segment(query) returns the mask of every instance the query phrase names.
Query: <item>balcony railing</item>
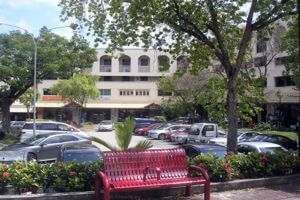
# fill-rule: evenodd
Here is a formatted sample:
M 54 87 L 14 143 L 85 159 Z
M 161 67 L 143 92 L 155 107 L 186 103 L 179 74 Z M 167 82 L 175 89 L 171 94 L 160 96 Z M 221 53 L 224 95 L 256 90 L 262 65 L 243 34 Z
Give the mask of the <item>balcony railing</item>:
M 142 72 L 150 72 L 150 66 L 139 66 L 139 70 L 137 71 Z
M 111 72 L 111 65 L 100 65 L 100 72 Z
M 120 65 L 119 68 L 119 72 L 130 72 L 131 71 L 131 67 L 128 65 Z

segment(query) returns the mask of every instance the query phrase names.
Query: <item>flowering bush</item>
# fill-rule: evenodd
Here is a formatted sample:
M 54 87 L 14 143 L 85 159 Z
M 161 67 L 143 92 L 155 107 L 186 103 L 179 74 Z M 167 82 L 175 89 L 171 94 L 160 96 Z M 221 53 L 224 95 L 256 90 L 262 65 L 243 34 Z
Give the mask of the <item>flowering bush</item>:
M 230 153 L 226 155 L 224 159 L 221 159 L 216 156 L 210 154 L 208 155 L 200 154 L 195 158 L 191 160 L 191 164 L 201 166 L 208 170 L 209 175 L 212 181 L 226 181 L 231 180 L 235 178 L 249 178 L 266 177 L 279 175 L 283 175 L 300 172 L 300 159 L 294 154 L 290 152 L 286 153 L 282 152 L 278 152 L 274 154 L 268 154 L 250 153 L 246 155 L 244 154 L 234 154 Z
M 68 164 L 59 163 L 51 164 L 46 164 L 42 165 L 35 162 L 31 162 L 27 163 L 16 162 L 10 165 L 0 165 L 0 192 L 3 192 L 8 184 L 12 185 L 16 193 L 20 193 L 29 192 L 35 193 L 39 190 L 46 191 L 50 189 L 61 192 L 78 191 L 87 191 L 93 189 L 94 181 L 94 177 L 97 172 L 103 169 L 103 161 L 96 161 L 96 162 L 84 164 L 80 164 L 75 162 Z
M 0 164 L 0 192 L 6 191 L 5 190 L 5 188 L 8 182 L 9 176 L 10 178 L 10 173 L 8 172 L 8 168 L 6 164 Z

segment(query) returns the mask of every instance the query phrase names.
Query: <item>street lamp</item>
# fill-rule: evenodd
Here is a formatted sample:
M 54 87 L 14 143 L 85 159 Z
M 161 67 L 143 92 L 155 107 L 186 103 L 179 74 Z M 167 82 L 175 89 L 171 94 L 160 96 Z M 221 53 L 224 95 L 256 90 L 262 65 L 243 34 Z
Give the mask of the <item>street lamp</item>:
M 34 91 L 33 106 L 33 136 L 37 135 L 36 134 L 36 103 L 37 85 L 37 76 L 36 78 L 37 72 L 37 45 L 38 39 L 35 39 L 34 35 L 31 33 L 30 33 L 24 28 L 18 26 L 0 22 L 0 25 L 4 25 L 20 29 L 24 31 L 25 31 L 26 34 L 30 35 L 33 41 L 34 45 L 34 84 L 33 82 L 34 87 Z M 58 29 L 62 28 L 71 27 L 70 25 L 68 26 L 63 26 L 55 27 L 48 29 L 50 31 L 54 29 Z

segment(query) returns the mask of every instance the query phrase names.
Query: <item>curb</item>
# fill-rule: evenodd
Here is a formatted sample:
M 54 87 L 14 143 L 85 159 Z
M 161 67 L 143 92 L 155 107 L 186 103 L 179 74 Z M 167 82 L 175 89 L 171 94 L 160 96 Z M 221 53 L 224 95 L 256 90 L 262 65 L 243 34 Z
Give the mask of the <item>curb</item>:
M 217 192 L 233 190 L 238 190 L 247 188 L 266 187 L 264 186 L 280 185 L 294 183 L 300 184 L 300 174 L 295 174 L 297 175 L 281 176 L 267 178 L 249 179 L 236 180 L 227 182 L 215 183 L 211 183 L 211 192 Z M 14 200 L 18 199 L 35 200 L 89 200 L 94 199 L 94 191 L 87 191 L 85 192 L 79 192 L 57 193 L 28 194 L 18 195 L 0 195 L 0 200 Z M 184 195 L 185 189 L 184 187 L 178 187 L 176 188 L 171 188 L 155 190 L 141 191 L 135 191 L 133 196 L 132 192 L 120 193 L 112 194 L 113 199 L 129 199 L 133 200 L 144 199 L 157 199 L 162 197 L 173 196 Z M 192 189 L 193 194 L 203 193 L 204 186 L 202 185 L 198 186 L 193 186 Z

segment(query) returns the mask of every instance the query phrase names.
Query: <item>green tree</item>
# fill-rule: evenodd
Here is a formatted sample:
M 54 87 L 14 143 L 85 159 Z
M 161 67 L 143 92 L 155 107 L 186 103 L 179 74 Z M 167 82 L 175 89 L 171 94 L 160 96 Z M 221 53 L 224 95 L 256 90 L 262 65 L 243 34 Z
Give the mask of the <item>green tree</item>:
M 19 98 L 20 102 L 26 107 L 27 113 L 27 118 L 30 119 L 30 112 L 29 114 L 30 108 L 32 105 L 33 100 L 34 96 L 34 92 L 33 88 L 28 88 L 26 92 L 22 95 Z M 37 99 L 41 96 L 40 95 L 37 91 L 36 95 L 36 99 Z
M 0 50 L 1 54 L 0 59 L 0 105 L 3 118 L 3 128 L 5 132 L 9 132 L 10 120 L 10 105 L 23 94 L 29 88 L 33 86 L 34 62 L 34 47 L 32 39 L 28 34 L 23 34 L 18 31 L 13 31 L 7 34 L 0 34 Z M 45 27 L 40 30 L 40 35 L 36 38 L 37 44 L 37 84 L 48 77 L 67 78 L 74 74 L 79 72 L 87 68 L 91 68 L 94 61 L 96 61 L 96 53 L 95 49 L 90 48 L 88 42 L 80 36 L 73 36 L 71 41 L 51 32 Z
M 113 151 L 122 151 L 131 149 L 136 150 L 145 150 L 151 148 L 152 146 L 151 142 L 146 140 L 141 141 L 136 145 L 134 147 L 130 148 L 129 147 L 132 137 L 135 125 L 135 122 L 133 118 L 127 117 L 124 122 L 116 124 L 115 129 L 115 137 L 118 147 L 116 147 L 99 138 L 95 137 L 91 137 L 91 140 L 100 144 Z
M 67 80 L 61 80 L 57 83 L 51 87 L 51 91 L 55 94 L 62 96 L 63 99 L 68 102 L 71 103 L 79 104 L 80 105 L 79 110 L 79 120 L 81 117 L 81 113 L 82 107 L 84 107 L 89 99 L 95 99 L 100 96 L 99 95 L 99 90 L 96 86 L 96 83 L 99 77 L 82 74 L 77 74 Z
M 221 64 L 225 72 L 226 86 L 226 107 L 229 125 L 228 130 L 228 150 L 236 153 L 237 135 L 237 85 L 239 75 L 244 64 L 248 61 L 247 56 L 253 33 L 266 28 L 281 18 L 296 14 L 296 0 L 221 0 L 217 1 L 213 0 L 125 0 L 113 0 L 109 1 L 95 0 L 82 1 L 80 0 L 61 0 L 59 5 L 63 8 L 62 13 L 62 19 L 66 20 L 70 17 L 74 17 L 80 21 L 81 25 L 85 25 L 96 37 L 96 42 L 105 42 L 109 41 L 109 50 L 118 49 L 126 45 L 142 46 L 145 48 L 154 47 L 164 51 L 168 51 L 175 56 L 183 55 L 187 55 L 192 62 L 192 67 L 200 70 L 212 65 L 212 60 L 218 60 Z
M 294 81 L 298 90 L 300 89 L 300 77 L 299 56 L 299 35 L 298 37 L 299 28 L 298 19 L 295 15 L 291 20 L 287 22 L 288 26 L 288 30 L 287 31 L 283 36 L 281 40 L 281 48 L 282 50 L 287 52 L 288 56 L 288 57 L 285 63 L 284 63 L 286 67 L 288 73 L 291 73 Z

